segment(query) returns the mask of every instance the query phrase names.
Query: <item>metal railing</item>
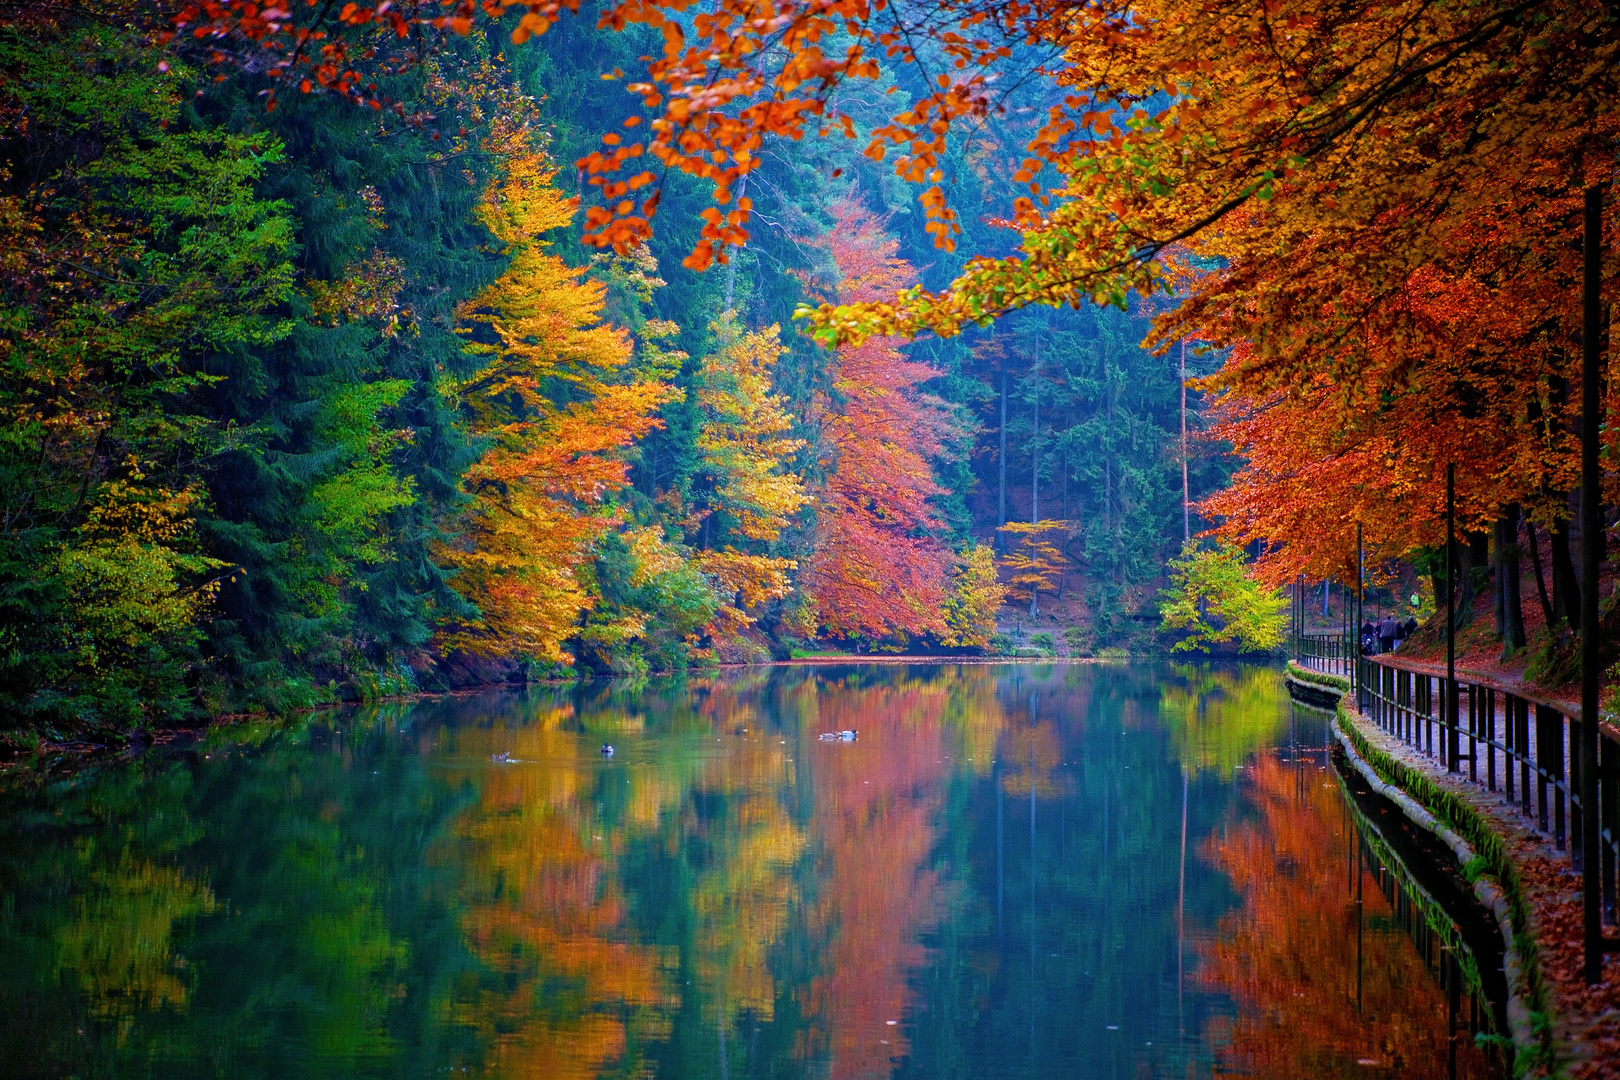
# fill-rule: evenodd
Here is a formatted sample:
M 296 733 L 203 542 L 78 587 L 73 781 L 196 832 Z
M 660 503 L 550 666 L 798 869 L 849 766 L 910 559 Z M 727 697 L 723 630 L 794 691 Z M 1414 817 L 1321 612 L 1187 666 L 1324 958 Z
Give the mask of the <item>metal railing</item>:
M 1533 828 L 1552 838 L 1558 850 L 1569 852 L 1576 870 L 1584 866 L 1584 854 L 1580 849 L 1582 807 L 1576 780 L 1580 775 L 1580 716 L 1575 707 L 1538 699 L 1485 681 L 1457 679 L 1448 686 L 1446 678 L 1393 658 L 1360 656 L 1355 663 L 1354 683 L 1358 709 L 1381 729 L 1444 766 L 1448 773 L 1463 774 L 1492 792 L 1502 791 L 1504 802 L 1520 810 Z M 1616 919 L 1616 869 L 1620 856 L 1620 733 L 1611 724 L 1599 723 L 1599 865 L 1604 918 L 1611 923 Z
M 1353 677 L 1352 662 L 1354 655 L 1354 643 L 1342 635 L 1336 634 L 1296 634 L 1296 654 L 1299 661 L 1304 666 L 1327 673 Z

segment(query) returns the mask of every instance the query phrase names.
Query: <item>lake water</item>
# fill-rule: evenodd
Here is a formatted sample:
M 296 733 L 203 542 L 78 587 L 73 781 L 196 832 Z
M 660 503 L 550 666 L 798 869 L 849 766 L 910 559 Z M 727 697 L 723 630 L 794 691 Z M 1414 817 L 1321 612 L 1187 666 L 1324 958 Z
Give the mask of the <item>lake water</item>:
M 767 668 L 678 681 L 527 690 L 223 730 L 202 743 L 6 794 L 0 816 L 0 1074 L 9 1077 L 397 1077 L 924 1078 L 1489 1076 L 1467 1032 L 1454 1038 L 1446 991 L 1370 874 L 1355 906 L 1354 818 L 1327 756 L 1321 715 L 1292 709 L 1277 669 L 1162 665 L 874 666 Z M 853 742 L 818 738 L 848 728 Z

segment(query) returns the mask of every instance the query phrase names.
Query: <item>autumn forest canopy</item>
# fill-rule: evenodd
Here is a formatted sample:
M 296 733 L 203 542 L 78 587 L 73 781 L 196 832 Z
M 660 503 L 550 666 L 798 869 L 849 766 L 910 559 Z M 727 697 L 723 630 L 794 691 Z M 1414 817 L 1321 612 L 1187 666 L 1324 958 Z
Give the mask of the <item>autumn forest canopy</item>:
M 299 2 L 0 3 L 0 707 L 14 729 L 106 728 L 574 671 L 627 675 L 830 650 L 946 654 L 1063 648 L 1074 654 L 1210 643 L 1272 648 L 1288 620 L 1277 587 L 1356 582 L 1358 526 L 1371 581 L 1441 581 L 1446 474 L 1455 472 L 1462 606 L 1491 591 L 1502 650 L 1560 649 L 1578 620 L 1583 544 L 1606 556 L 1620 494 L 1611 353 L 1595 401 L 1581 392 L 1582 200 L 1591 188 L 1604 197 L 1602 282 L 1614 278 L 1619 26 L 1606 8 L 1566 3 L 1274 0 L 1180 2 L 737 0 Z M 1595 537 L 1579 529 L 1580 419 L 1595 408 L 1602 422 L 1602 523 Z

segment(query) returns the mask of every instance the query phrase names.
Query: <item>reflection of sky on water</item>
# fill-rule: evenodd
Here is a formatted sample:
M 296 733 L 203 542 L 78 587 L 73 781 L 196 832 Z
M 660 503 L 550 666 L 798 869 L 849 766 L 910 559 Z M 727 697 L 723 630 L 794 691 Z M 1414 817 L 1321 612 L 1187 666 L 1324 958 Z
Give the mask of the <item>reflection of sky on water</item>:
M 1276 671 L 1255 667 L 1042 665 L 762 669 L 701 679 L 455 699 L 273 730 L 224 732 L 196 752 L 11 798 L 0 828 L 0 875 L 7 929 L 0 942 L 0 1073 L 10 1076 L 278 1076 L 793 1077 L 1127 1077 L 1236 1071 L 1267 1075 L 1443 1074 L 1444 1001 L 1403 936 L 1369 908 L 1362 1013 L 1354 1012 L 1354 953 L 1346 955 L 1345 825 L 1322 754 L 1323 728 L 1292 717 Z M 822 731 L 857 730 L 855 742 L 819 742 Z

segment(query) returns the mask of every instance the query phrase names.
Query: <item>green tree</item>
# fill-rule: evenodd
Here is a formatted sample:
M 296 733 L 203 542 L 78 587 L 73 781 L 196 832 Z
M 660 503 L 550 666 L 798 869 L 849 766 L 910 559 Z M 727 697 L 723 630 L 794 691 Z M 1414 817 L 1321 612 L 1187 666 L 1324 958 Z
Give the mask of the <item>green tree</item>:
M 1252 579 L 1246 571 L 1242 550 L 1230 545 L 1202 550 L 1195 540 L 1184 545 L 1181 556 L 1170 563 L 1170 585 L 1160 595 L 1161 629 L 1187 633 L 1173 645 L 1173 651 L 1207 651 L 1211 645 L 1234 644 L 1241 653 L 1268 652 L 1281 644 L 1286 630 L 1288 600 L 1282 593 L 1268 590 Z

